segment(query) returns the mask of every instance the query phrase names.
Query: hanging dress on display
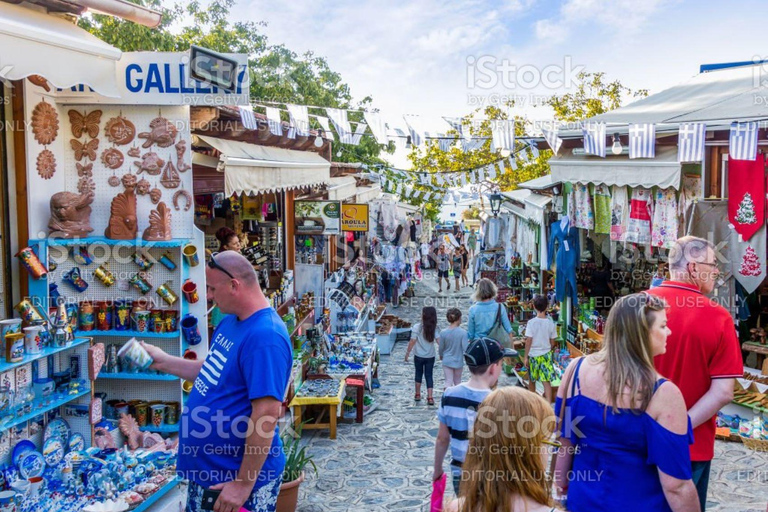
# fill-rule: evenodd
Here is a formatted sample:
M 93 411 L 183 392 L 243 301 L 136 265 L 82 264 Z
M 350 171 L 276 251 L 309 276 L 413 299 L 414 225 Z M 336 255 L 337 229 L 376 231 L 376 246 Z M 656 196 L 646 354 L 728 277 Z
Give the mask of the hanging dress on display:
M 592 198 L 589 191 L 589 185 L 576 183 L 574 186 L 574 206 L 575 210 L 573 223 L 574 227 L 589 230 L 593 230 L 595 221 L 592 204 Z
M 637 188 L 632 191 L 628 224 L 625 241 L 632 243 L 643 245 L 649 245 L 651 241 L 652 196 L 650 190 L 643 188 Z
M 658 247 L 671 248 L 675 243 L 678 237 L 679 226 L 678 205 L 675 188 L 670 188 L 663 190 L 657 190 L 655 194 L 655 201 L 652 228 L 652 245 Z
M 568 292 L 576 304 L 577 302 L 576 270 L 579 265 L 581 252 L 580 250 L 578 229 L 570 225 L 568 217 L 564 218 L 551 224 L 551 232 L 548 249 L 549 255 L 554 253 L 556 244 L 558 244 L 555 259 L 556 266 L 555 277 L 555 293 L 558 301 L 563 301 Z
M 685 232 L 688 218 L 687 214 L 691 204 L 702 199 L 701 182 L 701 176 L 692 174 L 685 174 L 682 179 L 682 184 L 678 206 L 678 216 L 683 219 L 683 232 Z
M 621 242 L 625 241 L 628 221 L 628 216 L 629 208 L 627 198 L 627 190 L 626 186 L 614 186 L 611 201 L 611 221 L 610 238 L 612 241 Z
M 595 209 L 595 227 L 594 229 L 596 233 L 609 234 L 611 231 L 611 198 L 610 187 L 603 184 L 595 185 L 594 203 Z

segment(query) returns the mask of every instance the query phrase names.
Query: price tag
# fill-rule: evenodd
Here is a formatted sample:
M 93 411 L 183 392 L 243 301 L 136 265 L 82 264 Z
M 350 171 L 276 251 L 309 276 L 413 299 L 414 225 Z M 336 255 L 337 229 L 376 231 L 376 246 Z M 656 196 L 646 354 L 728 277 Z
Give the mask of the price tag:
M 565 251 L 570 251 L 569 245 L 567 240 L 563 240 Z

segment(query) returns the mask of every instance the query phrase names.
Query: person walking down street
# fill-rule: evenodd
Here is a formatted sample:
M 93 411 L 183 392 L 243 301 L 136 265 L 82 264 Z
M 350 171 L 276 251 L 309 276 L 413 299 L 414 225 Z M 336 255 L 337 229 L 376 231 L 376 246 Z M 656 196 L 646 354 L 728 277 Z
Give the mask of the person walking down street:
M 422 381 L 426 379 L 427 389 L 427 399 L 428 405 L 434 405 L 433 392 L 433 372 L 436 356 L 436 347 L 438 343 L 437 330 L 437 316 L 435 307 L 428 306 L 422 309 L 421 322 L 414 325 L 412 329 L 412 337 L 406 351 L 405 359 L 407 363 L 412 350 L 414 354 L 415 374 L 415 393 L 414 400 L 418 402 L 421 398 L 421 391 Z
M 451 267 L 451 262 L 445 246 L 441 245 L 438 252 L 437 262 L 438 268 L 438 279 L 439 293 L 442 292 L 442 279 L 445 279 L 447 290 L 450 290 L 449 271 Z
M 467 277 L 467 273 L 469 265 L 469 256 L 468 251 L 463 244 L 460 248 L 462 259 L 462 265 L 461 274 L 462 286 L 469 286 L 468 278 Z
M 462 316 L 461 311 L 457 308 L 450 308 L 446 315 L 449 327 L 441 331 L 439 337 L 439 356 L 443 367 L 445 378 L 445 389 L 461 383 L 463 367 L 463 357 L 464 353 L 468 347 L 468 336 L 466 330 L 460 327 Z
M 695 442 L 690 450 L 693 474 L 702 510 L 705 510 L 711 462 L 713 458 L 717 412 L 732 400 L 735 379 L 743 376 L 743 360 L 734 322 L 727 310 L 706 297 L 714 288 L 720 273 L 714 246 L 708 240 L 687 236 L 676 241 L 669 254 L 669 270 L 671 279 L 652 289 L 648 292 L 665 300 L 669 306 L 669 326 L 672 331 L 666 352 L 655 357 L 656 370 L 680 387 L 694 430 Z
M 482 278 L 477 283 L 474 298 L 476 302 L 469 308 L 468 325 L 468 335 L 470 340 L 494 334 L 493 338 L 509 348 L 512 346 L 513 332 L 505 305 L 495 301 L 498 291 L 496 286 L 490 279 Z M 498 333 L 503 330 L 507 336 L 502 336 Z
M 467 246 L 470 255 L 470 259 L 474 258 L 477 246 L 477 235 L 474 228 L 471 228 L 469 233 L 467 237 Z
M 556 413 L 567 406 L 560 432 L 562 447 L 558 454 L 554 479 L 560 495 L 567 493 L 567 509 L 574 512 L 617 511 L 652 511 L 696 512 L 701 509 L 692 477 L 689 449 L 694 437 L 682 393 L 674 383 L 666 379 L 654 368 L 653 357 L 665 353 L 669 331 L 664 300 L 644 292 L 621 298 L 610 311 L 606 324 L 603 347 L 601 352 L 573 360 L 567 368 L 558 392 Z
M 460 281 L 462 273 L 463 265 L 463 259 L 460 247 L 456 247 L 453 252 L 452 261 L 452 267 L 453 273 L 455 280 L 455 291 L 457 294 L 460 290 Z
M 524 365 L 529 368 L 529 390 L 536 392 L 536 382 L 541 382 L 544 387 L 545 397 L 548 403 L 552 403 L 552 382 L 558 379 L 554 368 L 553 351 L 555 345 L 556 329 L 554 322 L 545 314 L 549 303 L 544 295 L 537 294 L 533 298 L 533 303 L 537 316 L 527 322 L 525 333 L 525 352 Z
M 551 443 L 552 428 L 556 420 L 551 405 L 538 395 L 514 386 L 508 386 L 494 390 L 481 402 L 473 428 L 473 433 L 462 469 L 464 475 L 458 500 L 451 502 L 445 510 L 451 512 L 511 511 L 518 512 L 554 512 L 549 481 L 546 475 Z M 508 478 L 492 477 L 487 475 L 516 475 Z M 512 417 L 512 423 L 507 422 Z
M 208 489 L 220 492 L 213 509 L 223 511 L 256 510 L 273 512 L 275 508 L 285 462 L 277 421 L 282 414 L 282 406 L 292 369 L 292 345 L 285 325 L 262 292 L 255 272 L 248 259 L 233 251 L 226 251 L 211 257 L 207 264 L 206 279 L 208 293 L 226 315 L 214 332 L 209 352 L 205 360 L 191 360 L 170 355 L 154 345 L 142 344 L 154 361 L 151 368 L 195 383 L 179 420 L 186 427 L 179 434 L 177 473 L 189 482 L 186 512 L 203 511 L 203 492 Z
M 464 355 L 464 360 L 468 367 L 471 375 L 470 380 L 447 389 L 442 397 L 437 416 L 440 423 L 436 441 L 433 477 L 434 482 L 442 476 L 444 459 L 448 449 L 451 450 L 451 469 L 454 492 L 459 495 L 459 485 L 462 479 L 462 466 L 466 458 L 470 435 L 479 406 L 497 383 L 502 371 L 502 360 L 511 354 L 496 341 L 489 338 L 481 338 L 470 343 Z

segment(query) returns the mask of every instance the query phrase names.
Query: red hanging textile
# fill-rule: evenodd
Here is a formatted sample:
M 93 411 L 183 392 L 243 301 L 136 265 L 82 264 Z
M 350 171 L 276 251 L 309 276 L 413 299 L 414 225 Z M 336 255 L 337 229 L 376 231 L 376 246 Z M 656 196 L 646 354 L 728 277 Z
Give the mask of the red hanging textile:
M 759 154 L 754 161 L 742 160 L 735 160 L 729 156 L 728 163 L 728 213 L 729 221 L 740 235 L 744 241 L 748 241 L 765 223 L 766 184 L 765 173 L 765 158 L 764 154 Z

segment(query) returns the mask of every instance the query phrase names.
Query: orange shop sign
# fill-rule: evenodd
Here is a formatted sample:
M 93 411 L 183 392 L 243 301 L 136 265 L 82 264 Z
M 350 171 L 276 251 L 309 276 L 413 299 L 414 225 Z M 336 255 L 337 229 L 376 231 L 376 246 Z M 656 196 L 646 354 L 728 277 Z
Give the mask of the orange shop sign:
M 369 218 L 369 208 L 367 204 L 342 204 L 341 227 L 341 231 L 352 231 L 367 232 L 368 230 Z

